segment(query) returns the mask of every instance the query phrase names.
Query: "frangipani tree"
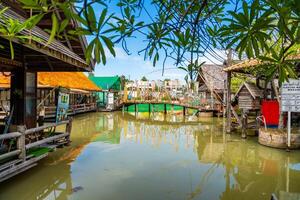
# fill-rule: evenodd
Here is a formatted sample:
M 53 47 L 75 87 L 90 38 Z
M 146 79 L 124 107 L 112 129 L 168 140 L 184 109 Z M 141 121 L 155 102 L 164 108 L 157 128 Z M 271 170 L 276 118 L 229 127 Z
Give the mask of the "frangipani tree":
M 270 72 L 270 76 L 277 74 L 281 82 L 294 75 L 291 58 L 294 48 L 299 42 L 300 32 L 299 28 L 300 18 L 300 6 L 297 0 L 207 0 L 193 0 L 189 1 L 175 0 L 118 0 L 114 1 L 108 0 L 75 0 L 61 1 L 55 0 L 51 1 L 43 0 L 16 0 L 26 9 L 31 11 L 30 24 L 34 25 L 47 16 L 51 16 L 52 29 L 48 31 L 50 35 L 49 43 L 55 39 L 71 38 L 75 35 L 89 36 L 90 42 L 85 52 L 87 61 L 94 60 L 98 63 L 106 64 L 106 47 L 109 53 L 115 56 L 114 46 L 119 43 L 128 53 L 130 49 L 127 45 L 128 39 L 132 38 L 142 40 L 144 45 L 140 45 L 138 53 L 143 54 L 144 58 L 152 60 L 154 67 L 160 61 L 164 64 L 169 58 L 178 66 L 185 66 L 187 62 L 193 64 L 202 57 L 212 57 L 223 63 L 224 57 L 218 53 L 218 49 L 225 50 L 229 48 L 235 49 L 240 58 L 255 58 L 274 63 L 273 68 Z M 9 26 L 9 19 L 4 26 L 0 26 L 0 37 L 14 37 L 26 42 L 31 40 L 22 37 L 21 28 L 31 29 L 32 26 L 22 27 L 15 29 L 10 33 L 4 29 Z M 65 28 L 73 17 L 80 22 L 81 26 L 63 35 Z M 65 19 L 59 23 L 58 10 L 63 12 Z M 276 50 L 281 43 L 280 52 Z M 0 17 L 4 16 L 2 11 Z
M 185 71 L 186 75 L 185 78 L 184 78 L 187 84 L 189 89 L 192 91 L 194 91 L 195 86 L 195 82 L 196 82 L 198 77 L 201 72 L 202 69 L 200 68 L 206 63 L 204 62 L 198 63 L 198 60 L 197 60 L 193 63 L 188 64 L 186 67 L 177 67 L 180 69 L 184 71 Z
M 229 10 L 227 17 L 222 19 L 226 22 L 218 31 L 219 40 L 221 44 L 226 44 L 226 48 L 234 48 L 238 53 L 239 58 L 255 58 L 260 60 L 261 65 L 260 73 L 266 75 L 270 80 L 276 76 L 278 76 L 280 84 L 289 79 L 297 77 L 295 70 L 295 63 L 300 61 L 295 55 L 299 53 L 298 49 L 300 42 L 300 6 L 298 0 L 292 0 L 288 1 L 282 0 L 256 0 L 248 2 L 244 0 L 240 6 L 240 8 L 236 8 L 236 10 Z
M 60 1 L 56 0 L 52 1 L 42 0 L 16 0 L 26 9 L 32 11 L 30 18 L 35 18 L 35 25 L 46 16 L 51 16 L 52 25 L 52 29 L 47 31 L 50 33 L 49 44 L 56 38 L 61 40 L 65 37 L 73 38 L 74 35 L 83 35 L 89 37 L 90 41 L 85 53 L 88 62 L 94 59 L 98 63 L 106 63 L 105 47 L 115 57 L 114 45 L 119 44 L 128 52 L 127 39 L 137 37 L 144 41 L 145 45 L 140 47 L 139 53 L 144 55 L 144 58 L 152 60 L 154 66 L 160 61 L 164 64 L 168 58 L 173 60 L 175 65 L 181 66 L 185 63 L 194 63 L 199 57 L 204 56 L 206 52 L 223 60 L 212 47 L 214 41 L 209 33 L 214 25 L 220 24 L 223 11 L 227 1 L 225 0 L 195 0 L 191 1 L 171 0 L 119 0 L 115 1 L 107 0 L 76 0 Z M 76 29 L 63 34 L 65 28 L 73 17 L 82 25 Z M 61 22 L 59 22 L 58 10 L 63 12 L 65 19 Z M 8 36 L 0 27 L 0 34 L 3 38 Z M 112 6 L 118 9 L 111 11 Z M 25 40 L 22 42 L 29 42 Z

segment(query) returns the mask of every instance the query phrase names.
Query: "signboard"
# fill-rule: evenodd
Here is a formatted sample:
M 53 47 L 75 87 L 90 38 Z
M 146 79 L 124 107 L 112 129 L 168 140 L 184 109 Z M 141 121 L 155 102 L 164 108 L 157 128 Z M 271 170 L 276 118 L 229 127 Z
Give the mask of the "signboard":
M 59 90 L 58 93 L 57 101 L 56 118 L 56 122 L 58 122 L 62 121 L 67 120 L 67 114 L 69 107 L 69 94 L 65 92 Z
M 291 80 L 288 82 L 283 83 L 282 88 L 282 111 L 285 112 L 300 112 L 300 80 Z
M 113 105 L 114 103 L 114 93 L 108 93 L 108 103 L 109 105 Z

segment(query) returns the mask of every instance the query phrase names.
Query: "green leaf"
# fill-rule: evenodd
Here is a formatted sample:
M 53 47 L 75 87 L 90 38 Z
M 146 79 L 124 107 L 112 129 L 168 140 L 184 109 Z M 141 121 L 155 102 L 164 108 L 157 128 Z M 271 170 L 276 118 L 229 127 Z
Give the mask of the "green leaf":
M 58 20 L 55 13 L 52 13 L 52 17 L 51 15 L 52 21 L 52 28 L 49 39 L 47 43 L 47 45 L 48 45 L 54 40 L 59 27 L 58 22 Z
M 95 42 L 95 38 L 87 47 L 85 51 L 86 62 L 89 63 L 90 63 L 90 60 L 92 60 L 92 52 L 94 48 Z
M 101 38 L 104 42 L 107 47 L 112 55 L 115 57 L 116 55 L 114 49 L 114 45 L 109 38 L 105 37 L 106 36 L 101 36 Z
M 99 63 L 101 62 L 101 57 L 99 49 L 100 49 L 100 44 L 101 46 L 99 39 L 97 38 L 95 38 L 95 44 L 94 51 L 94 55 L 96 59 L 96 62 Z
M 58 32 L 60 33 L 64 31 L 68 25 L 69 24 L 69 20 L 67 19 L 65 19 L 61 22 L 60 27 Z
M 105 65 L 106 63 L 106 57 L 104 49 L 101 43 L 99 41 L 99 48 L 101 55 L 103 64 Z
M 94 10 L 92 6 L 88 6 L 87 11 L 88 9 L 88 17 L 87 15 L 88 23 L 88 27 L 92 29 L 93 31 L 97 31 L 96 29 L 97 19 L 96 21 L 96 16 Z
M 107 13 L 107 9 L 104 9 L 101 14 L 98 22 L 98 33 L 100 33 L 100 31 L 103 25 L 103 23 L 105 19 Z

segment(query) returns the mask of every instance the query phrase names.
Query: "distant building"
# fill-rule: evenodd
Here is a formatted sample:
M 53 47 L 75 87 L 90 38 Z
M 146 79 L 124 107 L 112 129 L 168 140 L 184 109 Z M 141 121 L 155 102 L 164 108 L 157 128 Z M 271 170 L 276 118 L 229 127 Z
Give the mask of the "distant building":
M 84 112 L 91 111 L 96 111 L 96 104 L 95 93 L 101 91 L 101 87 L 96 86 L 93 82 L 90 81 L 84 73 L 80 72 L 38 72 L 37 77 L 38 86 L 37 91 L 37 110 L 40 111 L 40 108 L 43 108 L 43 114 L 45 118 L 54 118 L 56 111 L 56 103 L 58 96 L 57 89 L 61 87 L 67 89 L 69 94 L 69 108 L 68 115 Z M 10 108 L 10 88 L 11 76 L 4 76 L 3 73 L 0 77 L 0 99 L 1 105 L 0 118 L 2 118 L 9 112 Z
M 156 85 L 155 81 L 147 81 L 137 80 L 136 83 L 136 88 L 143 90 L 147 90 L 145 89 L 150 90 L 148 89 L 153 90 L 155 89 L 155 85 Z
M 168 80 L 164 81 L 164 88 L 169 91 L 177 91 L 183 88 L 182 87 L 182 86 L 179 80 L 180 79 L 176 79 L 174 80 Z

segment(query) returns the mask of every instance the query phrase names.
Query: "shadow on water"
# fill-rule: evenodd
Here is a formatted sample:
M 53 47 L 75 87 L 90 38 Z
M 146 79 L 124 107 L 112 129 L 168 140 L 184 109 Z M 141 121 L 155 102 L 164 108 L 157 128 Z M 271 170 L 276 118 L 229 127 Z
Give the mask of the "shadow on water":
M 170 115 L 142 113 L 137 115 L 116 113 L 93 113 L 77 116 L 74 121 L 70 146 L 52 153 L 36 167 L 18 176 L 0 184 L 0 199 L 27 199 L 151 199 L 269 199 L 272 193 L 282 197 L 292 196 L 298 198 L 300 175 L 299 167 L 300 159 L 298 151 L 288 153 L 283 151 L 260 146 L 255 137 L 245 140 L 240 139 L 238 135 L 223 134 L 223 119 L 211 118 L 198 118 L 194 116 L 183 116 L 179 114 Z

